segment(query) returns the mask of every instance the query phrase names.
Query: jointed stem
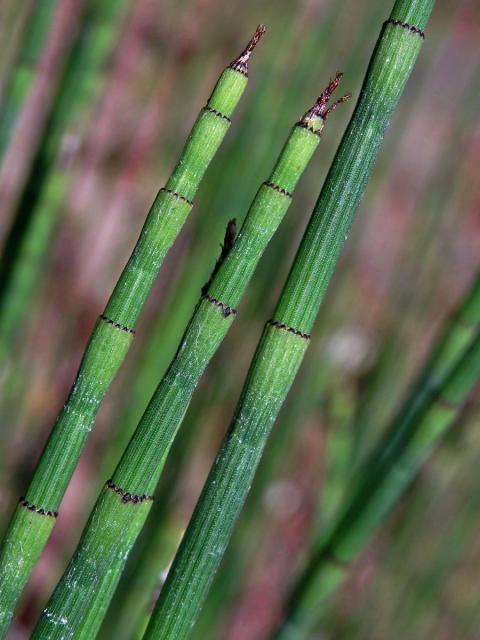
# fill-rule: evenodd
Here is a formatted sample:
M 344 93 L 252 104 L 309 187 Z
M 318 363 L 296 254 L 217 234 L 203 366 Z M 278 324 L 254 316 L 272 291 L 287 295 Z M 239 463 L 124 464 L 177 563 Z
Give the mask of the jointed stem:
M 133 339 L 136 323 L 164 258 L 182 227 L 191 210 L 194 197 L 204 174 L 229 128 L 230 118 L 242 95 L 247 83 L 246 73 L 227 67 L 221 75 L 205 107 L 200 113 L 183 150 L 181 157 L 167 183 L 159 192 L 150 210 L 139 239 L 130 258 L 121 275 L 103 313 L 98 320 L 89 341 L 74 384 L 43 451 L 26 494 L 27 501 L 36 507 L 36 511 L 27 511 L 21 502 L 17 508 L 0 549 L 0 635 L 7 629 L 15 604 L 36 561 L 45 545 L 55 520 L 41 515 L 39 510 L 56 512 L 76 465 L 103 398 L 123 361 Z
M 236 308 L 260 258 L 290 205 L 293 191 L 319 143 L 319 133 L 324 125 L 324 118 L 313 116 L 307 128 L 302 121 L 294 126 L 267 181 L 260 186 L 238 235 L 234 240 L 233 220 L 229 223 L 221 255 L 195 309 L 174 359 L 152 398 L 113 475 L 111 483 L 138 498 L 153 493 L 169 451 L 203 371 L 226 335 L 237 313 Z M 137 498 L 137 511 L 117 509 L 118 497 L 111 492 L 109 482 L 100 495 L 74 556 L 40 620 L 34 635 L 39 638 L 46 633 L 55 635 L 55 626 L 51 621 L 62 618 L 71 633 L 81 632 L 90 638 L 97 630 L 132 546 L 145 521 L 149 505 Z M 92 585 L 92 566 L 95 567 L 95 584 Z
M 338 150 L 279 300 L 272 320 L 267 323 L 253 360 L 231 425 L 207 480 L 160 596 L 145 635 L 145 639 L 177 640 L 188 637 L 197 618 L 249 490 L 271 428 L 301 363 L 309 341 L 309 335 L 342 246 L 371 172 L 386 126 L 407 81 L 423 40 L 411 30 L 388 22 L 383 28 L 369 67 L 357 106 Z M 393 20 L 417 8 L 419 29 L 424 29 L 433 5 L 433 0 L 397 0 L 389 20 Z

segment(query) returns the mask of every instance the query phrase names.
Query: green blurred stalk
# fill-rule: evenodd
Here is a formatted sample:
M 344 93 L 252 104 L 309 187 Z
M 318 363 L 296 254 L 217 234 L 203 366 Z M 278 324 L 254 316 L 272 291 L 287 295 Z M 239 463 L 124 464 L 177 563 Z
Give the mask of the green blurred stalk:
M 24 36 L 20 51 L 15 61 L 15 67 L 5 86 L 0 109 L 0 159 L 2 158 L 9 141 L 18 113 L 27 95 L 37 71 L 37 64 L 50 27 L 51 22 L 57 2 L 57 0 L 36 0 L 31 7 L 25 30 Z
M 326 442 L 324 460 L 324 480 L 320 492 L 317 510 L 317 518 L 312 530 L 318 531 L 323 524 L 329 521 L 335 513 L 342 499 L 350 473 L 350 468 L 352 460 L 352 419 L 356 404 L 351 386 L 341 375 L 336 381 L 334 374 L 329 396 L 330 408 L 327 412 L 326 421 L 327 425 L 326 434 Z
M 372 170 L 379 147 L 392 112 L 401 94 L 421 47 L 424 29 L 433 6 L 433 0 L 397 0 L 389 20 L 383 27 L 369 67 L 355 111 L 337 152 L 271 321 L 267 323 L 255 355 L 232 423 L 208 479 L 176 556 L 144 637 L 148 639 L 186 638 L 191 633 L 248 492 L 270 430 L 297 372 L 307 347 L 311 330 L 349 228 Z
M 105 65 L 117 39 L 126 3 L 113 0 L 103 0 L 89 4 L 85 12 L 85 23 L 72 49 L 64 69 L 56 99 L 47 122 L 43 139 L 35 158 L 30 176 L 18 207 L 15 221 L 6 240 L 5 251 L 0 264 L 0 358 L 4 358 L 14 346 L 14 339 L 22 327 L 22 320 L 31 308 L 31 301 L 48 255 L 48 247 L 57 224 L 62 203 L 68 191 L 71 175 L 68 169 L 68 151 L 62 153 L 61 146 L 67 131 L 78 129 L 81 119 L 85 120 L 101 89 Z
M 442 290 L 441 265 L 438 260 L 439 252 L 439 230 L 444 229 L 446 218 L 450 217 L 455 225 L 462 226 L 458 216 L 448 216 L 455 208 L 455 198 L 463 185 L 466 167 L 463 163 L 459 164 L 455 152 L 450 152 L 458 145 L 465 127 L 465 118 L 468 123 L 473 116 L 464 110 L 462 122 L 452 123 L 452 129 L 439 150 L 439 159 L 416 199 L 416 207 L 423 215 L 413 217 L 410 238 L 401 249 L 398 261 L 398 267 L 392 274 L 390 289 L 391 295 L 392 317 L 401 310 L 403 324 L 399 327 L 390 327 L 382 340 L 381 350 L 374 366 L 361 383 L 365 390 L 360 403 L 353 428 L 352 469 L 361 464 L 384 426 L 388 424 L 396 407 L 387 399 L 398 397 L 405 377 L 410 373 L 408 366 L 412 359 L 408 357 L 405 346 L 411 339 L 413 329 L 417 335 L 421 332 L 420 323 L 426 312 L 428 317 Z M 457 95 L 463 105 L 471 105 L 478 86 L 478 78 L 475 74 L 464 93 Z M 409 285 L 414 279 L 417 284 L 414 293 Z
M 31 11 L 33 4 L 32 0 L 26 0 L 18 10 L 18 4 L 13 0 L 5 0 L 0 6 L 0 39 L 5 45 L 2 58 L 0 61 L 0 105 L 3 105 L 3 100 L 4 92 L 14 70 L 16 60 L 20 53 L 23 40 L 25 36 Z
M 63 619 L 69 632 L 87 638 L 97 631 L 124 566 L 127 557 L 145 521 L 164 463 L 203 371 L 225 337 L 236 315 L 236 308 L 268 243 L 288 210 L 294 189 L 317 148 L 326 118 L 334 106 L 327 108 L 326 104 L 338 82 L 337 78 L 293 128 L 268 179 L 259 188 L 236 239 L 230 222 L 220 257 L 196 307 L 174 359 L 152 398 L 112 477 L 99 496 L 75 553 L 38 623 L 34 637 L 41 637 L 45 633 L 54 638 L 55 620 Z
M 0 584 L 2 591 L 0 602 L 0 633 L 5 631 L 11 618 L 15 604 L 53 528 L 59 505 L 77 463 L 99 407 L 125 356 L 133 339 L 135 325 L 164 258 L 192 208 L 192 200 L 203 176 L 230 125 L 230 118 L 247 84 L 247 62 L 251 52 L 263 30 L 258 31 L 243 53 L 223 71 L 205 107 L 201 112 L 191 132 L 179 161 L 165 187 L 160 190 L 151 208 L 136 246 L 122 273 L 102 315 L 97 322 L 89 341 L 74 384 L 67 401 L 60 413 L 38 463 L 26 495 L 19 503 L 5 535 L 0 551 Z M 122 514 L 136 506 L 131 502 L 126 508 L 120 501 Z
M 277 637 L 288 640 L 304 638 L 318 621 L 329 598 L 345 578 L 348 566 L 412 480 L 440 438 L 454 421 L 460 408 L 480 376 L 480 278 L 477 278 L 459 310 L 446 328 L 393 423 L 373 452 L 357 472 L 341 509 L 326 533 L 321 533 L 317 540 L 308 565 L 298 580 L 287 608 L 286 620 Z

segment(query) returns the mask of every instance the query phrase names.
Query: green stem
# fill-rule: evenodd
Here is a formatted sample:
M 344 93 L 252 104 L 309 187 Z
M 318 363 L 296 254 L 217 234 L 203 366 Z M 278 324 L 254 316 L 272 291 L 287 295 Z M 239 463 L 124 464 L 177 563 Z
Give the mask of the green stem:
M 397 0 L 389 20 L 383 27 L 363 85 L 360 97 L 323 187 L 272 319 L 267 323 L 249 371 L 233 421 L 208 478 L 158 601 L 144 638 L 149 639 L 187 638 L 197 618 L 250 487 L 270 430 L 298 370 L 309 342 L 309 335 L 347 233 L 371 172 L 386 127 L 412 69 L 422 43 L 424 29 L 433 6 L 433 0 Z
M 25 498 L 20 502 L 10 524 L 0 550 L 0 635 L 8 626 L 16 602 L 47 540 L 56 518 L 59 505 L 77 463 L 102 401 L 127 353 L 135 332 L 135 325 L 164 258 L 183 225 L 192 207 L 192 202 L 203 176 L 225 135 L 230 125 L 230 118 L 247 84 L 247 63 L 251 52 L 264 30 L 262 26 L 245 50 L 221 75 L 205 107 L 200 113 L 183 150 L 181 157 L 165 187 L 160 190 L 150 210 L 136 246 L 107 304 L 105 311 L 97 321 L 83 357 L 76 379 L 66 403 L 60 413 L 36 468 Z M 25 537 L 21 553 L 16 542 Z
M 274 637 L 284 640 L 299 640 L 305 638 L 318 621 L 328 600 L 345 578 L 348 566 L 403 493 L 440 439 L 454 422 L 463 404 L 480 377 L 480 336 L 478 322 L 470 343 L 448 373 L 436 387 L 430 387 L 429 399 L 423 403 L 421 410 L 409 414 L 408 418 L 394 423 L 376 451 L 362 467 L 358 474 L 358 480 L 352 495 L 345 503 L 328 535 L 323 537 L 306 568 L 297 581 L 287 607 L 286 620 Z
M 2 157 L 7 146 L 20 109 L 26 97 L 37 72 L 37 66 L 49 29 L 53 14 L 57 4 L 57 0 L 42 0 L 34 2 L 28 18 L 24 37 L 18 57 L 15 63 L 15 71 L 8 80 L 0 111 L 0 158 Z
M 253 201 L 237 238 L 233 240 L 232 223 L 228 226 L 222 253 L 196 307 L 174 359 L 152 398 L 110 481 L 103 490 L 86 526 L 81 540 L 72 560 L 40 619 L 33 637 L 57 637 L 56 620 L 65 620 L 65 628 L 79 637 L 91 638 L 98 629 L 132 546 L 144 523 L 164 463 L 203 371 L 226 335 L 236 315 L 236 308 L 267 245 L 283 218 L 291 202 L 292 193 L 318 145 L 328 110 L 326 103 L 338 83 L 339 77 L 322 94 L 316 103 L 293 128 L 267 181 L 261 185 Z M 126 502 L 126 508 L 121 511 L 122 502 Z

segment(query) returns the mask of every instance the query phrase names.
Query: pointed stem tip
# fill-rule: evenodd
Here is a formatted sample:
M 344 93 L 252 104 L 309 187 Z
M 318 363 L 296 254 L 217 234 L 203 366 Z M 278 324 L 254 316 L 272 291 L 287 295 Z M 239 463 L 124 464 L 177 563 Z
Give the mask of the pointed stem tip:
M 331 80 L 325 90 L 320 95 L 311 109 L 305 113 L 300 121 L 306 124 L 310 124 L 313 119 L 320 118 L 325 121 L 333 110 L 340 104 L 347 101 L 351 98 L 351 93 L 347 93 L 327 107 L 332 95 L 340 83 L 344 73 L 338 72 L 333 80 Z
M 241 73 L 246 76 L 248 76 L 248 61 L 252 52 L 256 46 L 267 30 L 265 25 L 261 24 L 257 28 L 254 34 L 243 51 L 228 67 Z

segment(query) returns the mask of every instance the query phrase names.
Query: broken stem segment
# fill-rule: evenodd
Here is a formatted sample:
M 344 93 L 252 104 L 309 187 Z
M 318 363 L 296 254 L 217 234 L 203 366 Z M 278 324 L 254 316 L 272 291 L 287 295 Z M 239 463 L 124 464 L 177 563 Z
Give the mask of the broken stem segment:
M 207 103 L 198 116 L 178 162 L 165 187 L 161 188 L 150 210 L 134 250 L 119 279 L 103 313 L 95 325 L 70 394 L 57 419 L 24 497 L 38 509 L 34 512 L 27 512 L 22 504 L 18 505 L 5 536 L 0 551 L 0 637 L 10 622 L 15 604 L 47 540 L 56 519 L 42 517 L 39 510 L 56 512 L 75 468 L 102 401 L 127 353 L 134 336 L 136 324 L 164 258 L 181 229 L 193 206 L 193 200 L 205 172 L 229 129 L 231 116 L 245 89 L 247 82 L 246 74 L 227 66 L 220 76 Z M 19 540 L 25 552 L 20 553 Z

